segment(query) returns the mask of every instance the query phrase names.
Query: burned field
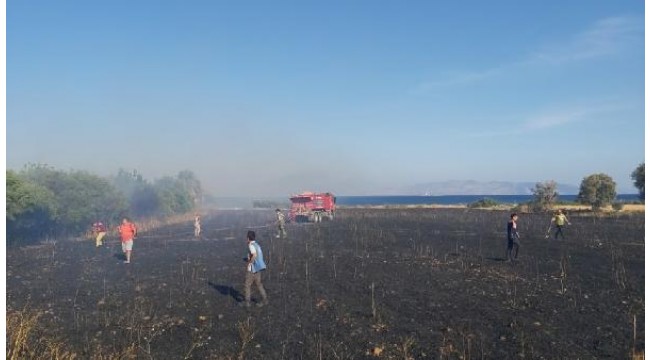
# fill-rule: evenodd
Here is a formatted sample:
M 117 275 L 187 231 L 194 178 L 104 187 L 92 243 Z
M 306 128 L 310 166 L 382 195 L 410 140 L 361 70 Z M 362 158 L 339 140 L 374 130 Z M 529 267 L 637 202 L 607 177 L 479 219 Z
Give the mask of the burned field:
M 566 229 L 566 240 L 545 239 L 550 216 L 522 214 L 519 221 L 522 245 L 517 263 L 505 263 L 505 228 L 508 217 L 507 212 L 455 209 L 344 209 L 333 222 L 288 225 L 288 239 L 274 239 L 274 227 L 262 227 L 274 221 L 272 212 L 222 211 L 203 218 L 203 240 L 192 239 L 192 223 L 141 233 L 135 243 L 132 264 L 123 264 L 117 237 L 109 235 L 107 247 L 96 249 L 93 241 L 60 241 L 34 247 L 7 250 L 7 348 L 22 351 L 23 357 L 108 359 L 112 358 L 199 359 L 340 359 L 363 358 L 428 359 L 513 358 L 627 358 L 644 349 L 644 216 L 636 215 L 598 217 L 569 215 L 572 225 Z M 271 303 L 267 307 L 246 309 L 237 306 L 243 294 L 245 238 L 247 228 L 255 229 L 269 269 L 262 276 Z

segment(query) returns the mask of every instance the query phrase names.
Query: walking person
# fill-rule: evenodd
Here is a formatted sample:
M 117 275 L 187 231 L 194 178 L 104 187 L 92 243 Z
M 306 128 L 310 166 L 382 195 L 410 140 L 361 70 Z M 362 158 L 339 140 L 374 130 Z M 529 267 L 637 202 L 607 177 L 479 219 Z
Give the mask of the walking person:
M 105 225 L 100 221 L 93 223 L 92 228 L 93 233 L 95 234 L 96 246 L 97 247 L 99 247 L 103 245 L 103 239 L 106 234 L 107 230 Z
M 246 273 L 244 288 L 244 302 L 240 304 L 246 307 L 250 307 L 251 297 L 251 287 L 254 282 L 263 300 L 255 305 L 261 307 L 268 304 L 268 300 L 266 292 L 263 285 L 261 276 L 263 271 L 267 268 L 263 258 L 262 250 L 259 244 L 255 241 L 256 235 L 254 231 L 248 230 L 246 238 L 247 239 L 248 251 Z
M 134 240 L 137 235 L 137 229 L 134 223 L 130 222 L 128 218 L 123 218 L 122 223 L 118 228 L 120 234 L 122 246 L 122 250 L 126 257 L 124 263 L 129 264 L 131 260 L 132 251 L 133 245 Z
M 194 220 L 194 235 L 196 238 L 200 238 L 201 228 L 201 224 L 200 215 L 196 214 Z
M 553 226 L 554 225 L 556 229 L 555 233 L 554 238 L 556 241 L 558 239 L 559 235 L 561 235 L 563 240 L 565 238 L 564 234 L 562 230 L 565 225 L 571 225 L 568 219 L 561 209 L 558 209 L 555 215 L 552 217 L 551 222 L 551 226 Z
M 287 235 L 285 227 L 285 216 L 281 211 L 280 209 L 276 209 L 276 215 L 277 219 L 276 221 L 277 227 L 277 231 L 276 238 L 286 238 Z
M 517 224 L 518 216 L 516 213 L 512 213 L 508 222 L 507 227 L 507 253 L 506 255 L 507 261 L 511 262 L 517 259 L 519 249 L 520 245 L 519 240 L 519 234 L 517 228 Z

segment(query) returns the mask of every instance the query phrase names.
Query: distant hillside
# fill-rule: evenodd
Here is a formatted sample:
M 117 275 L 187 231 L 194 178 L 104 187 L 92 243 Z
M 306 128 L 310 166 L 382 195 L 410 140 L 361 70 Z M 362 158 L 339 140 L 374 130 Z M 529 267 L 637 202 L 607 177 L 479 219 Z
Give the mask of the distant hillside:
M 495 181 L 483 182 L 471 180 L 449 180 L 451 181 L 434 182 L 422 184 L 418 184 L 406 189 L 407 195 L 430 195 L 434 196 L 447 195 L 526 195 L 530 194 L 536 183 L 532 182 L 515 182 Z M 557 189 L 560 195 L 572 195 L 579 193 L 579 186 L 563 184 L 558 184 Z

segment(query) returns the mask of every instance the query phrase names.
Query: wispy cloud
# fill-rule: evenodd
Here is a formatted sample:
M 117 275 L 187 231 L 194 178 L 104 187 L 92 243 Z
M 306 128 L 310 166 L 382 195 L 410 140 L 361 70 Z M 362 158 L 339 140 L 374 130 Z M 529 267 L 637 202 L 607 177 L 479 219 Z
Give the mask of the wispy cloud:
M 597 22 L 590 28 L 572 37 L 568 42 L 551 45 L 544 48 L 534 53 L 529 57 L 528 61 L 555 64 L 583 60 L 605 56 L 617 53 L 634 41 L 642 40 L 644 32 L 644 23 L 642 17 L 620 16 L 603 19 Z
M 625 49 L 635 42 L 642 44 L 644 32 L 644 23 L 642 17 L 634 16 L 619 16 L 599 20 L 587 29 L 572 36 L 568 40 L 543 46 L 538 50 L 521 58 L 520 60 L 508 62 L 486 69 L 475 71 L 464 71 L 448 72 L 442 75 L 440 79 L 424 82 L 418 85 L 417 89 L 424 92 L 437 89 L 474 83 L 498 76 L 505 73 L 509 73 L 518 68 L 534 66 L 555 65 L 578 61 L 582 61 L 615 54 Z
M 425 92 L 430 90 L 452 86 L 463 85 L 477 82 L 496 76 L 512 65 L 508 64 L 508 66 L 495 67 L 482 71 L 470 72 L 472 71 L 458 72 L 448 72 L 442 79 L 420 83 L 417 90 Z
M 630 108 L 632 106 L 627 103 L 607 103 L 598 105 L 583 105 L 566 107 L 562 109 L 553 111 L 546 111 L 531 115 L 518 122 L 514 121 L 512 126 L 502 129 L 483 131 L 469 134 L 469 137 L 474 138 L 499 137 L 509 135 L 522 134 L 564 126 L 573 123 L 583 121 L 595 116 L 607 113 Z

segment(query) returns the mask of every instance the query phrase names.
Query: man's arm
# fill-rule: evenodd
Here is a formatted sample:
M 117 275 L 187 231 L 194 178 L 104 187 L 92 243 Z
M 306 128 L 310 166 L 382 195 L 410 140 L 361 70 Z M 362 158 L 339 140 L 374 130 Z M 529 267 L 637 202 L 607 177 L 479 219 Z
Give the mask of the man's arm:
M 247 265 L 249 265 L 253 263 L 257 256 L 256 251 L 254 247 L 249 247 L 249 249 L 248 260 Z

